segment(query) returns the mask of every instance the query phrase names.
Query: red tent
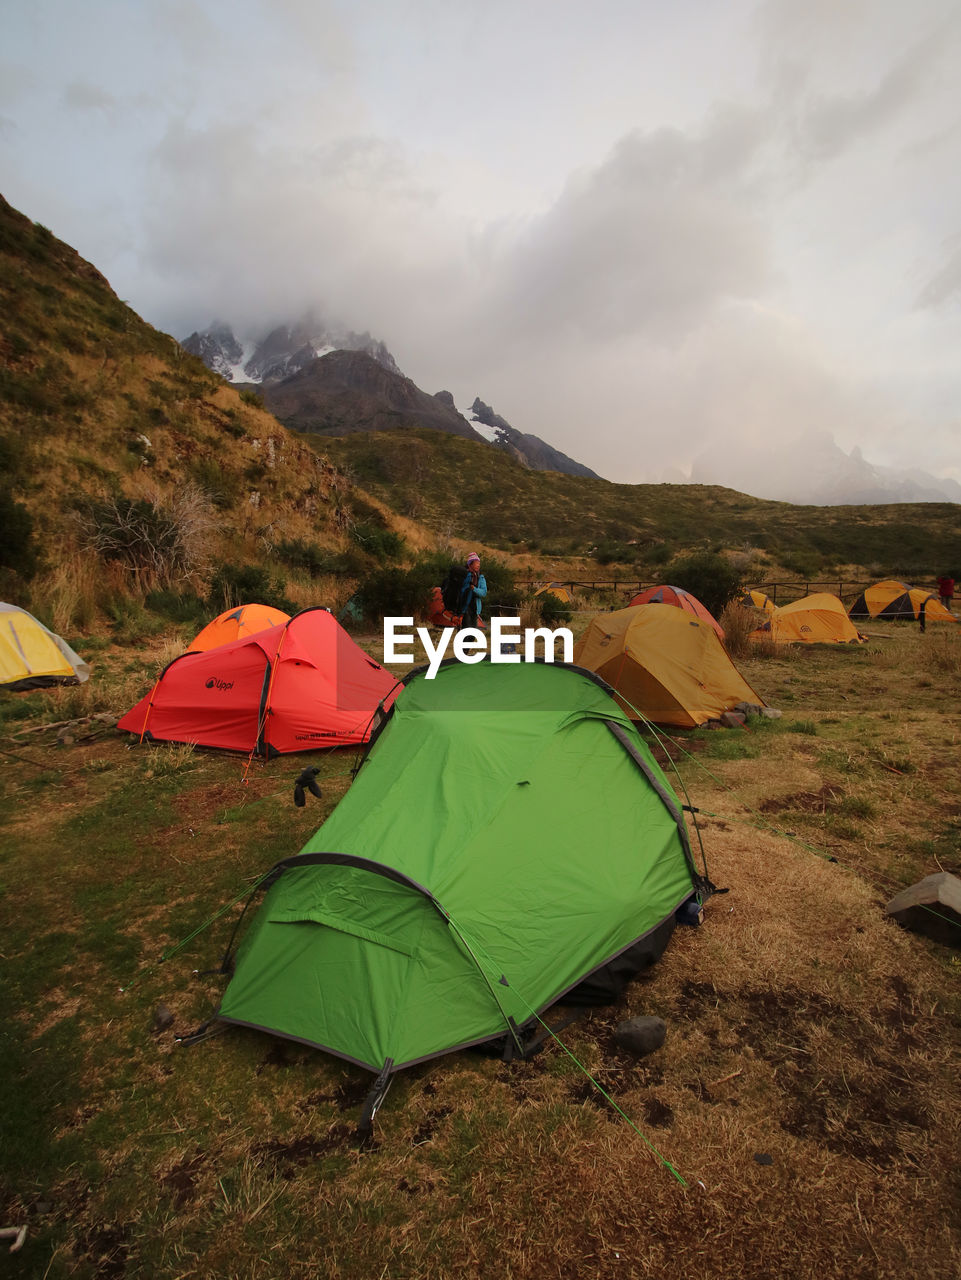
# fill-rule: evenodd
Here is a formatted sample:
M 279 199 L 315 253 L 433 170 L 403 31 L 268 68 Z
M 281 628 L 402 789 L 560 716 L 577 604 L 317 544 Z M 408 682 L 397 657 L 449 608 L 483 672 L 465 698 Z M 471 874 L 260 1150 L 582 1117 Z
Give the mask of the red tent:
M 713 627 L 722 643 L 724 639 L 724 631 L 707 608 L 693 595 L 682 588 L 668 585 L 650 587 L 632 598 L 629 603 L 629 607 L 652 603 L 663 603 L 678 607 L 709 623 Z
M 189 652 L 173 660 L 161 674 L 153 690 L 119 721 L 118 728 L 152 740 L 173 741 L 267 755 L 366 742 L 376 708 L 382 702 L 389 706 L 400 683 L 353 641 L 327 609 L 313 608 L 298 613 L 286 623 L 203 652 Z

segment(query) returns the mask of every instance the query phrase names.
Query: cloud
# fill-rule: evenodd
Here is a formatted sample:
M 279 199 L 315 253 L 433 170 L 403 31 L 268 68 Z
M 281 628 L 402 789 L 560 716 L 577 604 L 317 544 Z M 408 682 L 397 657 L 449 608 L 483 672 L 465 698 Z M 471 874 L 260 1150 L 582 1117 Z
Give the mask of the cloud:
M 673 129 L 625 135 L 601 165 L 573 177 L 552 207 L 521 230 L 494 265 L 500 281 L 488 305 L 500 311 L 509 332 L 576 333 L 594 342 L 642 332 L 653 342 L 674 341 L 726 297 L 750 296 L 763 289 L 771 274 L 766 235 L 748 196 L 748 170 L 760 141 L 759 123 L 752 113 L 738 113 L 696 138 Z
M 179 332 L 218 314 L 241 326 L 289 319 L 311 305 L 338 323 L 377 330 L 388 337 L 442 301 L 459 269 L 451 260 L 462 255 L 462 228 L 455 234 L 438 211 L 436 187 L 411 167 L 405 148 L 393 141 L 366 135 L 319 134 L 310 142 L 276 148 L 246 121 L 199 130 L 172 124 L 150 161 L 150 200 L 145 229 L 151 307 Z
M 803 151 L 819 159 L 833 158 L 857 142 L 874 135 L 897 119 L 922 96 L 930 83 L 932 72 L 942 52 L 939 33 L 932 33 L 909 49 L 886 70 L 873 88 L 850 95 L 818 95 L 806 108 L 799 124 L 799 140 Z
M 332 323 L 374 332 L 422 387 L 485 399 L 510 420 L 612 477 L 643 481 L 707 455 L 770 454 L 772 443 L 823 430 L 845 450 L 860 440 L 870 457 L 906 438 L 945 458 L 958 403 L 956 300 L 961 287 L 957 234 L 961 182 L 950 159 L 958 128 L 956 0 L 762 0 L 749 27 L 750 0 L 722 20 L 699 15 L 695 49 L 690 5 L 670 11 L 607 0 L 603 24 L 581 7 L 539 4 L 519 17 L 502 2 L 466 16 L 436 0 L 375 0 L 353 8 L 335 0 L 244 0 L 230 9 L 212 0 L 170 0 L 119 9 L 93 1 L 95 13 L 114 13 L 109 50 L 86 14 L 68 12 L 55 41 L 47 25 L 23 18 L 19 78 L 0 76 L 0 113 L 14 123 L 1 141 L 25 209 L 81 248 L 145 317 L 181 337 L 217 316 L 254 331 L 314 308 Z
M 91 109 L 107 111 L 114 110 L 118 106 L 116 98 L 99 87 L 82 81 L 74 81 L 67 85 L 63 91 L 62 100 L 63 105 L 69 110 L 84 110 Z
M 921 290 L 916 303 L 917 308 L 936 308 L 956 299 L 961 300 L 961 242 L 953 251 L 949 253 L 941 268 L 933 274 Z

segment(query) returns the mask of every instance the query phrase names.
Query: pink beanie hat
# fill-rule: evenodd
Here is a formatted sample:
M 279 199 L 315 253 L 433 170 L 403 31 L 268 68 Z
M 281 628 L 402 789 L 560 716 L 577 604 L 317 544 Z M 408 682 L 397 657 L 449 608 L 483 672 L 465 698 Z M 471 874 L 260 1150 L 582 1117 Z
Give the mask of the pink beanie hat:
M 471 552 L 468 556 L 466 562 L 468 566 L 475 561 L 479 564 L 480 562 L 480 558 L 476 552 Z

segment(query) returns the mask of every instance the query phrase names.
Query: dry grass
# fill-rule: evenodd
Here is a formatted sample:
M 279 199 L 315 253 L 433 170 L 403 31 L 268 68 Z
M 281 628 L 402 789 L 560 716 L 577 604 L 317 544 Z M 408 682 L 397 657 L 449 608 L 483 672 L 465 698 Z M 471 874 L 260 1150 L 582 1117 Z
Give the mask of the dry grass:
M 952 626 L 948 624 L 939 624 L 931 628 L 921 652 L 921 663 L 924 670 L 930 675 L 940 679 L 947 677 L 957 678 L 961 673 L 961 626 Z
M 725 647 L 731 657 L 736 659 L 747 656 L 752 650 L 753 646 L 750 636 L 761 620 L 759 610 L 746 608 L 732 600 L 723 610 L 719 620 L 725 634 Z
M 158 967 L 157 959 L 276 858 L 297 849 L 349 784 L 351 757 L 319 756 L 324 801 L 298 811 L 288 793 L 301 761 L 245 762 L 184 749 L 130 750 L 114 737 L 65 749 L 40 732 L 25 751 L 43 772 L 11 759 L 0 777 L 0 817 L 9 835 L 0 908 L 13 1021 L 30 1052 L 7 1040 L 4 1082 L 17 1085 L 20 1107 L 6 1121 L 0 1179 L 0 1217 L 30 1223 L 24 1274 L 292 1277 L 594 1277 L 687 1275 L 744 1280 L 954 1276 L 961 1273 L 958 1178 L 960 1005 L 952 953 L 886 922 L 882 908 L 892 889 L 940 866 L 961 871 L 961 690 L 953 638 L 888 625 L 870 646 L 743 659 L 744 674 L 784 718 L 748 732 L 687 737 L 672 751 L 697 807 L 711 876 L 730 892 L 710 899 L 703 928 L 678 930 L 660 964 L 632 984 L 622 1002 L 569 1027 L 563 1041 L 687 1183 L 680 1184 L 556 1044 L 526 1065 L 458 1053 L 401 1074 L 380 1113 L 374 1145 L 360 1152 L 351 1137 L 369 1076 L 314 1051 L 237 1028 L 188 1050 L 172 1039 L 204 1020 L 221 987 L 215 975 L 191 976 L 217 960 L 225 929 L 217 925 Z M 611 1034 L 620 1019 L 643 1012 L 664 1017 L 669 1035 L 661 1051 L 638 1063 L 620 1053 Z M 126 690 L 130 653 L 106 654 L 99 677 Z M 160 1000 L 174 1013 L 174 1031 L 150 1032 Z M 35 872 L 58 849 L 56 876 Z M 138 680 L 163 658 L 160 641 Z
M 95 623 L 98 613 L 98 599 L 102 568 L 91 555 L 74 553 L 69 555 L 51 571 L 46 579 L 34 584 L 32 596 L 47 603 L 52 617 L 52 629 L 59 634 L 70 634 L 76 629 L 87 630 Z

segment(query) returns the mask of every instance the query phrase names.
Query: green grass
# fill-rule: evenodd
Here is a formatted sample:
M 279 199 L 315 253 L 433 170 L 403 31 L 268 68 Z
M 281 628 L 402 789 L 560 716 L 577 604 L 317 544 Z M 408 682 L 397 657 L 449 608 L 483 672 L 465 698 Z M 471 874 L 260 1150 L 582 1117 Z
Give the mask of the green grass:
M 961 557 L 955 507 L 947 503 L 861 507 L 807 508 L 756 499 L 717 486 L 627 485 L 522 469 L 507 455 L 470 441 L 425 430 L 413 430 L 316 437 L 317 446 L 355 477 L 358 483 L 399 511 L 417 510 L 417 518 L 438 532 L 478 538 L 491 546 L 514 551 L 560 541 L 581 554 L 598 547 L 601 563 L 611 563 L 608 550 L 616 545 L 620 563 L 648 563 L 650 551 L 667 543 L 677 547 L 753 547 L 803 563 L 803 576 L 822 577 L 839 564 L 886 565 L 895 573 L 929 575 L 931 562 L 950 563 Z M 425 473 L 431 477 L 431 491 L 445 494 L 444 503 L 421 502 Z M 469 471 L 477 483 L 466 492 L 459 478 Z M 483 485 L 485 496 L 479 500 L 476 485 Z

